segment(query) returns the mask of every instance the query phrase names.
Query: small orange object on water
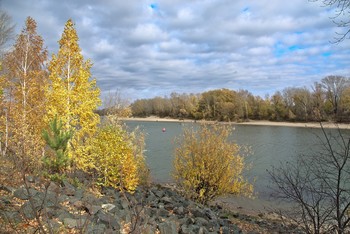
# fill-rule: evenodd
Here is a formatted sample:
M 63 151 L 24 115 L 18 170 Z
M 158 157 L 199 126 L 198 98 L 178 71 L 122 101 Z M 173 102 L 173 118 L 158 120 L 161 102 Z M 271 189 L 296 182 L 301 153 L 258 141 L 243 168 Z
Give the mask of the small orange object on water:
M 164 128 L 163 127 L 162 132 L 166 132 L 166 128 Z

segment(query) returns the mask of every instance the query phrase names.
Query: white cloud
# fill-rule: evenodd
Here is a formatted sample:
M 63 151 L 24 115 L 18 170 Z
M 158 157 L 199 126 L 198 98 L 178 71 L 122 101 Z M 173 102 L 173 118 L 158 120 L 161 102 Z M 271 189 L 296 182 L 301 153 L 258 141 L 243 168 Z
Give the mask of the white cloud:
M 139 45 L 146 44 L 157 43 L 165 40 L 168 38 L 167 33 L 163 32 L 159 27 L 153 24 L 140 24 L 132 31 L 127 39 L 133 44 Z
M 334 13 L 316 3 L 305 0 L 282 1 L 278 0 L 253 0 L 249 1 L 239 0 L 166 0 L 162 1 L 140 0 L 119 1 L 111 0 L 94 1 L 90 0 L 60 0 L 60 4 L 53 1 L 43 0 L 38 4 L 33 0 L 12 0 L 2 2 L 2 6 L 11 15 L 18 26 L 16 30 L 20 31 L 26 16 L 30 15 L 37 21 L 38 31 L 43 37 L 51 53 L 55 53 L 58 48 L 57 42 L 61 36 L 65 22 L 70 18 L 75 21 L 83 53 L 86 58 L 90 58 L 94 64 L 92 71 L 103 92 L 119 89 L 135 95 L 131 98 L 149 97 L 168 94 L 172 92 L 200 92 L 214 88 L 246 89 L 256 94 L 262 95 L 283 89 L 287 86 L 311 84 L 329 74 L 350 75 L 350 43 L 346 42 L 337 45 L 330 43 L 338 30 L 329 18 Z

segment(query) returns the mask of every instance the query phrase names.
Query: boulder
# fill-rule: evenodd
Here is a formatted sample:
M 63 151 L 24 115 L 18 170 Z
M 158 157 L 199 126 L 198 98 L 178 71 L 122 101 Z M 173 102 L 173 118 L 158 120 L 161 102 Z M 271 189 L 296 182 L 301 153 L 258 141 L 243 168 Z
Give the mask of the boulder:
M 68 228 L 77 228 L 78 226 L 78 220 L 71 218 L 64 218 L 63 220 L 63 224 Z
M 166 221 L 168 222 L 160 223 L 158 226 L 158 228 L 161 234 L 177 234 L 178 232 L 178 224 L 173 221 Z
M 102 223 L 106 225 L 106 227 L 112 228 L 114 230 L 118 230 L 120 229 L 120 225 L 115 217 L 109 213 L 103 212 L 105 211 L 100 210 L 97 214 L 98 219 L 98 223 Z
M 14 197 L 15 197 L 22 200 L 27 200 L 31 197 L 35 196 L 38 192 L 38 191 L 32 188 L 29 188 L 28 190 L 25 188 L 20 188 L 14 191 Z

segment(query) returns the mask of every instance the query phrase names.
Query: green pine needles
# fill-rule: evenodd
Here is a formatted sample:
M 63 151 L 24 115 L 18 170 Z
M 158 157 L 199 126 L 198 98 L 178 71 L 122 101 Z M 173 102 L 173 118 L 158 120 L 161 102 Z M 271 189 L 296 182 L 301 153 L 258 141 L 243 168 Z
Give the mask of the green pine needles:
M 50 179 L 58 179 L 59 175 L 66 170 L 70 162 L 69 157 L 67 153 L 67 149 L 69 141 L 73 135 L 73 131 L 65 131 L 63 128 L 63 124 L 61 120 L 60 121 L 56 115 L 53 120 L 49 122 L 48 130 L 44 129 L 42 135 L 46 143 L 49 148 L 46 153 L 43 159 L 43 162 L 47 170 L 48 175 Z

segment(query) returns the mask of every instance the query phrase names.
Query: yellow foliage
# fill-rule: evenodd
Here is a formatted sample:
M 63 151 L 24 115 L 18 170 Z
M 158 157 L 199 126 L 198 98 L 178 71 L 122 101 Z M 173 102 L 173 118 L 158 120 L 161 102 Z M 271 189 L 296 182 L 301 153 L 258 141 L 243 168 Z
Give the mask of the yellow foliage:
M 7 53 L 4 60 L 4 64 L 6 68 L 6 92 L 7 96 L 4 105 L 6 108 L 4 123 L 7 129 L 5 129 L 5 135 L 11 136 L 9 139 L 9 147 L 23 160 L 21 164 L 30 169 L 38 165 L 38 159 L 41 155 L 43 151 L 44 143 L 41 137 L 41 131 L 44 126 L 43 118 L 45 111 L 45 101 L 43 98 L 45 90 L 44 88 L 47 81 L 47 78 L 44 64 L 47 58 L 47 52 L 44 46 L 43 38 L 36 33 L 36 23 L 32 18 L 28 17 L 26 21 L 26 25 L 20 34 L 19 34 L 11 52 Z
M 49 78 L 51 83 L 47 88 L 47 96 L 48 102 L 47 109 L 46 122 L 48 122 L 56 116 L 59 116 L 64 125 L 64 130 L 69 131 L 73 131 L 74 135 L 69 145 L 68 154 L 77 164 L 83 166 L 80 161 L 80 155 L 84 150 L 86 139 L 94 135 L 100 120 L 98 115 L 94 111 L 101 102 L 99 97 L 100 91 L 96 84 L 96 80 L 91 78 L 90 70 L 93 64 L 88 60 L 85 62 L 78 44 L 78 37 L 72 20 L 68 20 L 66 24 L 61 38 L 59 42 L 60 48 L 57 55 L 53 55 L 48 68 L 50 73 Z
M 111 186 L 122 190 L 126 190 L 132 193 L 140 183 L 142 179 L 140 173 L 145 165 L 144 157 L 138 154 L 133 145 L 133 137 L 124 130 L 123 130 L 121 125 L 108 125 L 102 127 L 97 131 L 96 136 L 90 139 L 87 147 L 85 148 L 82 160 L 85 170 L 93 169 L 98 173 L 100 182 L 103 186 Z
M 242 173 L 245 168 L 244 158 L 239 155 L 240 148 L 236 143 L 229 142 L 228 138 L 231 133 L 229 126 L 219 125 L 207 125 L 205 124 L 200 126 L 198 130 L 193 129 L 185 129 L 182 137 L 178 139 L 179 146 L 175 149 L 174 170 L 174 179 L 187 195 L 200 202 L 205 203 L 220 195 L 228 193 L 251 196 L 253 188 L 243 177 Z

